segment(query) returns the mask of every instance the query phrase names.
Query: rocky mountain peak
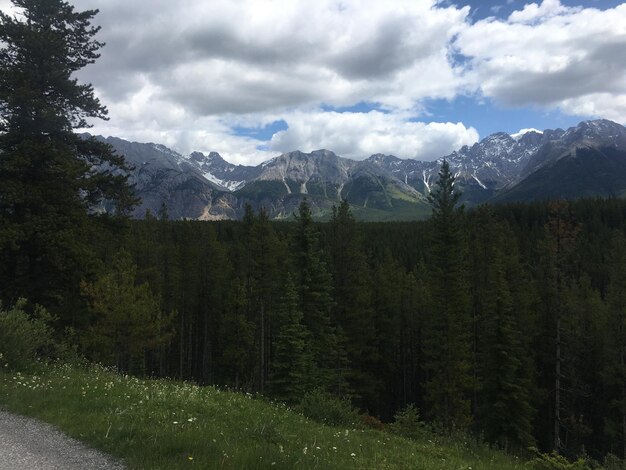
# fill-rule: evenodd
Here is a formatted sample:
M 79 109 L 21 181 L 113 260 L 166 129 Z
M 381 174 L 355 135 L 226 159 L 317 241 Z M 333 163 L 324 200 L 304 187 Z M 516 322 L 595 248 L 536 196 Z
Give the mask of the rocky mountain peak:
M 599 120 L 583 121 L 576 126 L 568 129 L 561 137 L 565 145 L 614 146 L 620 148 L 626 148 L 626 128 L 612 121 L 604 119 L 597 119 Z
M 541 145 L 541 143 L 545 141 L 546 137 L 545 133 L 543 131 L 531 130 L 520 135 L 516 140 L 522 145 L 529 146 L 536 146 Z
M 371 156 L 365 160 L 382 166 L 389 165 L 396 165 L 400 164 L 403 160 L 395 156 L 391 155 L 387 155 L 380 153 Z
M 219 153 L 215 152 L 210 152 L 207 156 L 201 152 L 193 152 L 189 155 L 189 159 L 195 162 L 205 165 L 213 166 L 214 165 L 232 165 L 223 159 Z
M 337 158 L 338 156 L 333 152 L 329 150 L 325 149 L 318 149 L 320 150 L 315 150 L 310 153 L 311 156 L 315 158 Z

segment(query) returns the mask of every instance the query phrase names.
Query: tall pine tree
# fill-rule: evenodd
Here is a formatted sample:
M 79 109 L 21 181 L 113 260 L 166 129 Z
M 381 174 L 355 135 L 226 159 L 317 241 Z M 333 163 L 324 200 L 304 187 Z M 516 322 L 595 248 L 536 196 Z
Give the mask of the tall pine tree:
M 334 287 L 333 291 L 334 305 L 332 318 L 346 338 L 346 348 L 350 366 L 347 377 L 356 398 L 360 398 L 360 406 L 366 406 L 374 402 L 381 389 L 380 379 L 371 370 L 371 366 L 377 359 L 375 322 L 371 296 L 369 272 L 356 222 L 350 211 L 348 202 L 344 200 L 338 207 L 334 206 L 329 228 L 330 239 L 327 244 L 330 254 Z
M 303 324 L 303 315 L 300 308 L 296 289 L 292 277 L 288 274 L 276 314 L 275 323 L 277 332 L 273 345 L 273 351 L 269 384 L 272 395 L 280 400 L 293 403 L 302 398 L 306 392 L 310 390 L 312 384 L 313 364 L 313 359 L 310 349 L 310 333 Z
M 103 44 L 94 39 L 99 29 L 90 24 L 97 11 L 76 12 L 67 2 L 60 0 L 11 0 L 17 11 L 15 17 L 0 11 L 0 111 L 0 264 L 3 268 L 0 296 L 8 299 L 20 295 L 56 308 L 65 301 L 68 293 L 76 295 L 79 282 L 87 270 L 91 251 L 88 241 L 90 212 L 104 201 L 112 201 L 120 212 L 126 211 L 134 202 L 126 177 L 112 171 L 126 168 L 123 157 L 114 155 L 109 146 L 92 138 L 84 139 L 75 134 L 73 130 L 88 127 L 88 118 L 106 118 L 107 110 L 94 95 L 92 86 L 81 84 L 73 77 L 76 72 L 95 61 Z
M 495 218 L 488 206 L 477 209 L 471 232 L 472 253 L 471 260 L 472 286 L 471 290 L 473 318 L 473 352 L 476 383 L 480 388 L 475 394 L 474 415 L 480 430 L 489 442 L 500 444 L 504 447 L 524 450 L 534 444 L 532 433 L 532 422 L 534 411 L 531 400 L 532 390 L 532 368 L 528 362 L 529 350 L 524 341 L 523 322 L 529 317 L 526 308 L 528 303 L 522 300 L 511 285 L 524 285 L 524 279 L 520 269 L 514 244 L 509 243 L 512 237 L 506 226 Z
M 456 208 L 460 195 L 454 188 L 454 177 L 450 171 L 449 165 L 444 159 L 435 188 L 429 197 L 433 210 L 432 218 L 433 230 L 431 243 L 432 249 L 430 289 L 432 301 L 430 316 L 426 319 L 425 366 L 427 377 L 425 390 L 427 407 L 426 412 L 444 431 L 449 432 L 466 429 L 471 420 L 468 392 L 472 389 L 471 365 L 470 361 L 469 308 L 468 287 L 466 277 L 465 242 L 462 223 L 463 217 L 462 208 Z
M 614 235 L 612 245 L 614 257 L 610 267 L 610 283 L 608 287 L 605 338 L 605 357 L 603 371 L 604 384 L 610 392 L 610 407 L 613 415 L 606 420 L 607 430 L 622 457 L 626 459 L 626 239 L 622 231 Z
M 300 205 L 297 217 L 297 226 L 292 240 L 293 246 L 292 252 L 297 286 L 300 302 L 300 307 L 303 314 L 303 322 L 311 334 L 311 347 L 316 368 L 316 377 L 317 385 L 335 394 L 345 394 L 347 390 L 346 376 L 347 362 L 345 347 L 345 340 L 338 330 L 336 325 L 331 322 L 331 312 L 333 307 L 332 288 L 332 277 L 323 258 L 323 252 L 319 245 L 319 233 L 313 224 L 312 215 L 308 202 L 304 200 Z

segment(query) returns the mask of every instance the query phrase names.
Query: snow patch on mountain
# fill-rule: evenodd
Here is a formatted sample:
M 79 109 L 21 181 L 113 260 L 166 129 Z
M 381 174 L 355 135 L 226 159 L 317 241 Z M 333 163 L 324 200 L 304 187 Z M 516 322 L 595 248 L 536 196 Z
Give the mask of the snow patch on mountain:
M 246 181 L 235 181 L 223 180 L 218 178 L 209 172 L 203 172 L 202 174 L 207 180 L 232 192 L 238 190 L 246 184 Z

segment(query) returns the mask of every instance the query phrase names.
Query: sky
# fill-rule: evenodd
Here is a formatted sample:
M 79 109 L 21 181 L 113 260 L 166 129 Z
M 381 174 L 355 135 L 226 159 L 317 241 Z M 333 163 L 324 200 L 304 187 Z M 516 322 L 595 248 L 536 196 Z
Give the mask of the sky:
M 99 8 L 94 23 L 102 27 L 97 38 L 106 43 L 99 60 L 79 73 L 79 80 L 92 83 L 97 94 L 109 110 L 109 120 L 93 122 L 92 133 L 144 142 L 159 142 L 181 153 L 217 151 L 231 163 L 257 164 L 283 152 L 326 148 L 348 158 L 363 159 L 377 152 L 422 160 L 433 160 L 498 131 L 513 133 L 525 128 L 566 128 L 586 119 L 607 118 L 626 125 L 626 3 L 615 0 L 445 0 L 183 0 L 73 0 L 76 10 Z M 0 0 L 0 9 L 8 11 L 10 0 Z

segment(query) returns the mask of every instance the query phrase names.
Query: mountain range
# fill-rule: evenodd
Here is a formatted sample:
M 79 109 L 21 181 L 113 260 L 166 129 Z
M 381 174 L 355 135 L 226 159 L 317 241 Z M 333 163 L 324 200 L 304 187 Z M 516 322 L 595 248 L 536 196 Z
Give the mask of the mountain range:
M 536 199 L 626 196 L 626 127 L 608 120 L 584 121 L 569 129 L 532 130 L 512 135 L 501 132 L 490 135 L 471 146 L 465 146 L 435 161 L 427 162 L 380 154 L 359 161 L 343 158 L 328 150 L 318 150 L 308 153 L 297 151 L 282 154 L 256 166 L 235 165 L 226 161 L 217 152 L 182 155 L 160 144 L 131 142 L 113 137 L 97 137 L 110 144 L 134 166 L 130 179 L 141 201 L 132 215 L 142 218 L 148 209 L 155 214 L 164 203 L 171 217 L 206 220 L 239 219 L 248 203 L 255 209 L 265 208 L 272 219 L 290 218 L 305 196 L 319 218 L 327 217 L 333 205 L 344 199 L 350 203 L 357 218 L 364 220 L 406 220 L 423 218 L 430 213 L 427 196 L 435 183 L 442 160 L 447 160 L 456 176 L 456 183 L 466 206 L 489 202 L 531 201 Z

